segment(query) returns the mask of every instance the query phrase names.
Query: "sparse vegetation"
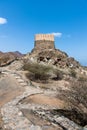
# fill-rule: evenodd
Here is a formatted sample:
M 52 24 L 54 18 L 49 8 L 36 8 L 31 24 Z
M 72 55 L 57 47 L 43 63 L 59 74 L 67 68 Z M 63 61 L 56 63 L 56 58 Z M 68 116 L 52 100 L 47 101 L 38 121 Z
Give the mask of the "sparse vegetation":
M 49 72 L 51 68 L 48 66 L 46 66 L 41 64 L 35 63 L 26 63 L 23 67 L 23 69 L 29 71 L 29 74 L 28 72 L 27 77 L 31 79 L 32 80 L 36 80 L 47 81 L 48 80 L 50 76 Z
M 66 116 L 67 117 L 75 122 L 80 125 L 85 126 L 87 123 L 87 115 L 85 110 L 87 110 L 87 81 L 76 81 L 72 80 L 71 82 L 70 80 L 70 90 L 61 90 L 60 95 L 58 92 L 58 98 L 62 99 L 60 100 L 65 100 L 68 105 L 66 105 L 68 106 L 64 109 L 68 111 L 69 112 L 65 114 L 67 115 L 64 115 L 63 111 L 62 114 L 62 115 Z M 76 114 L 76 116 L 74 115 L 72 114 Z
M 87 106 L 87 81 L 75 81 L 77 82 L 72 82 L 71 84 L 71 88 L 72 92 L 71 96 L 74 96 L 74 98 L 77 102 L 78 100 L 78 103 L 82 103 L 86 108 Z
M 86 107 L 87 107 L 87 81 L 72 81 L 74 80 L 70 81 L 70 90 L 66 91 L 68 90 L 61 90 L 61 95 L 58 95 L 58 97 L 63 99 L 67 101 L 65 102 L 70 102 L 70 103 L 75 105 L 75 106 L 81 103 L 82 104 Z M 61 96 L 62 94 L 62 98 Z

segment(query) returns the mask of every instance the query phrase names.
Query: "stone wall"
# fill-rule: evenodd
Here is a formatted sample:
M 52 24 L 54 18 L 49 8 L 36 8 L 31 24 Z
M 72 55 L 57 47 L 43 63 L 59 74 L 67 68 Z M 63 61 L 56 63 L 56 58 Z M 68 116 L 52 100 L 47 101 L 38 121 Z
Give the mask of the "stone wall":
M 54 35 L 52 34 L 36 34 L 35 37 L 35 41 L 45 40 L 50 41 L 54 41 Z
M 36 35 L 35 36 L 35 41 L 34 46 L 34 50 L 38 50 L 49 49 L 55 49 L 54 40 L 54 35 L 50 34 L 38 34 Z
M 35 41 L 35 45 L 34 49 L 40 50 L 47 49 L 55 49 L 54 44 L 54 42 L 52 41 L 45 41 L 39 40 L 41 41 Z

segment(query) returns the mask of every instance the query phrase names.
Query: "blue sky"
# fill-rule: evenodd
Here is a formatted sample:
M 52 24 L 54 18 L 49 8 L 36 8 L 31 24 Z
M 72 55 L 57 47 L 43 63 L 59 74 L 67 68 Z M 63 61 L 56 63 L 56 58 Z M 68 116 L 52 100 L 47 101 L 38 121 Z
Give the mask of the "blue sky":
M 25 53 L 29 52 L 33 49 L 34 45 L 34 35 L 40 33 L 55 33 L 55 44 L 56 48 L 57 48 L 68 53 L 68 55 L 73 57 L 81 62 L 82 64 L 87 65 L 87 0 L 0 0 L 0 51 L 5 51 L 3 52 L 10 51 L 17 51 L 17 50 L 23 53 Z

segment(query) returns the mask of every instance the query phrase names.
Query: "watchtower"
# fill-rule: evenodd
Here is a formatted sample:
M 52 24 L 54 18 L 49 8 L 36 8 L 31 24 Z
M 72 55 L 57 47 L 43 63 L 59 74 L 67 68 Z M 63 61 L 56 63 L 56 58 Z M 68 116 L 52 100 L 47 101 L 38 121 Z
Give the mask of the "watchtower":
M 37 50 L 50 49 L 55 49 L 54 40 L 54 35 L 52 34 L 36 34 L 35 37 L 35 42 L 34 49 Z

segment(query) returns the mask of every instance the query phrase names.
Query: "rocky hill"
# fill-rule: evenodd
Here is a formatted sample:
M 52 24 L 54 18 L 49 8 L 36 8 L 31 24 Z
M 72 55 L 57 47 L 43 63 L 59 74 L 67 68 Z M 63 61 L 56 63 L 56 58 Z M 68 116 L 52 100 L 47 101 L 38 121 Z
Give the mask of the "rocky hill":
M 43 50 L 39 51 L 41 50 L 35 51 L 33 51 L 25 56 L 25 59 L 30 60 L 33 62 L 33 61 L 36 62 L 45 64 L 50 65 L 51 65 L 61 68 L 77 68 L 81 67 L 80 63 L 73 58 L 74 57 L 69 57 L 67 54 L 67 53 L 60 51 L 62 50 L 56 49 L 46 49 L 48 50 Z
M 53 47 L 53 41 L 52 41 L 52 46 L 48 46 L 51 42 L 47 41 L 47 45 L 46 49 L 43 49 L 43 45 L 41 45 L 40 50 L 38 44 L 29 54 L 23 55 L 18 52 L 10 52 L 6 53 L 0 52 L 0 70 L 1 68 L 0 77 L 0 129 L 3 130 L 87 130 L 87 76 L 87 72 L 86 68 L 82 67 L 79 62 L 74 59 L 75 58 L 70 57 L 64 52 L 60 50 Z M 37 44 L 41 43 L 40 42 L 40 41 L 36 43 Z M 48 38 L 46 35 L 46 39 Z

